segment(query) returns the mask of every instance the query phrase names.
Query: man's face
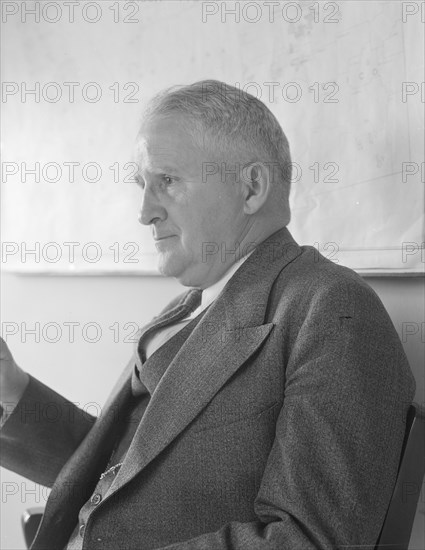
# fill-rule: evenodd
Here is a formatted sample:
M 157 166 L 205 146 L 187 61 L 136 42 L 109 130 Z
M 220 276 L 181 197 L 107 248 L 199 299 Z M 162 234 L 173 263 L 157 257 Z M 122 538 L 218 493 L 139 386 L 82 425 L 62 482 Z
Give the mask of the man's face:
M 222 249 L 231 251 L 243 236 L 246 219 L 243 210 L 243 200 L 239 184 L 223 182 L 221 176 L 221 162 L 217 162 L 212 152 L 205 151 L 198 147 L 183 123 L 181 116 L 175 115 L 164 118 L 157 118 L 142 126 L 138 137 L 136 150 L 139 172 L 137 180 L 143 194 L 140 215 L 141 223 L 151 226 L 159 256 L 159 271 L 165 275 L 177 278 L 183 285 L 204 288 L 217 281 L 232 263 L 239 258 L 230 253 L 222 260 Z M 205 171 L 212 172 L 216 166 L 215 175 L 205 175 Z

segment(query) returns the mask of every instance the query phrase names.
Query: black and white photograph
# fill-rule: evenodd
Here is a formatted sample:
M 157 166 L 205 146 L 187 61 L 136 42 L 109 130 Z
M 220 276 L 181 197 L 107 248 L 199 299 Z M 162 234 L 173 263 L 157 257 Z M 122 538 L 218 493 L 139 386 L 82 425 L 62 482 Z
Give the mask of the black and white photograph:
M 424 72 L 425 2 L 396 0 L 211 0 L 1 0 L 1 155 L 0 550 L 425 550 L 425 247 Z

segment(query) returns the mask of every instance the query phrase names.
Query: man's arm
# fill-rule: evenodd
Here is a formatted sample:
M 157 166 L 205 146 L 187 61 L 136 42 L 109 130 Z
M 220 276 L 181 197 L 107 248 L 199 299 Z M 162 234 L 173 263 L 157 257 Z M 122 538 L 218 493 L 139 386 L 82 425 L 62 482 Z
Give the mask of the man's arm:
M 5 342 L 1 339 L 1 399 L 3 427 L 0 431 L 1 457 L 0 465 L 47 487 L 52 486 L 60 470 L 93 425 L 95 418 L 80 409 L 57 393 L 23 371 L 15 362 Z
M 414 382 L 400 342 L 389 317 L 373 291 L 357 284 L 347 284 L 346 288 L 334 288 L 321 293 L 315 297 L 301 326 L 287 365 L 284 403 L 276 425 L 276 436 L 263 476 L 254 507 L 258 520 L 250 523 L 229 522 L 216 532 L 207 533 L 193 539 L 168 546 L 165 550 L 305 550 L 353 548 L 374 548 L 379 534 L 395 481 L 405 426 L 405 417 L 414 393 Z

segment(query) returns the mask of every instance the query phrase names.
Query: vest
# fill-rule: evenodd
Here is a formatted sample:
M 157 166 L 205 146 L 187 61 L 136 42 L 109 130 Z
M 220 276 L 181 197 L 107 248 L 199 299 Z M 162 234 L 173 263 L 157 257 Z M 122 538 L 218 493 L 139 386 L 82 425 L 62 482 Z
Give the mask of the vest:
M 124 415 L 123 428 L 117 441 L 105 471 L 101 476 L 90 498 L 83 506 L 80 511 L 77 524 L 66 546 L 66 550 L 82 550 L 83 546 L 85 527 L 97 505 L 105 498 L 119 470 L 120 464 L 125 460 L 125 456 L 140 422 L 149 403 L 151 394 L 147 390 L 141 395 L 133 396 L 128 403 Z M 146 385 L 150 390 L 152 394 L 169 365 L 201 319 L 205 311 L 192 320 L 152 354 L 148 360 L 144 361 L 144 354 L 143 345 L 139 344 L 139 356 L 143 371 L 143 377 L 150 381 Z M 137 377 L 137 371 L 132 375 Z

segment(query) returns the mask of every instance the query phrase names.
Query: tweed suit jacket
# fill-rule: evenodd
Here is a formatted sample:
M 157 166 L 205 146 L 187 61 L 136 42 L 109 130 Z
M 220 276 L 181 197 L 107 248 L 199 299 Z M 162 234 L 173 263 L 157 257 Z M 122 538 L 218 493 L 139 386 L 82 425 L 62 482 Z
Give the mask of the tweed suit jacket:
M 158 548 L 170 550 L 288 550 L 373 548 L 378 537 L 395 481 L 404 431 L 404 419 L 414 394 L 414 380 L 392 322 L 374 291 L 353 271 L 330 262 L 310 246 L 299 247 L 285 227 L 260 244 L 231 279 L 174 357 L 152 396 L 122 466 L 106 498 L 95 507 L 85 528 L 83 548 L 105 550 L 148 550 Z M 119 432 L 130 393 L 130 376 L 136 360 L 132 357 L 96 422 L 33 377 L 23 397 L 2 430 L 2 465 L 52 489 L 34 545 L 34 550 L 58 550 L 65 547 L 84 502 L 88 499 L 110 455 L 112 442 Z M 52 402 L 66 411 L 56 423 L 44 421 L 43 407 Z M 186 292 L 165 308 L 169 312 L 186 298 Z M 39 406 L 39 415 L 23 414 Z

